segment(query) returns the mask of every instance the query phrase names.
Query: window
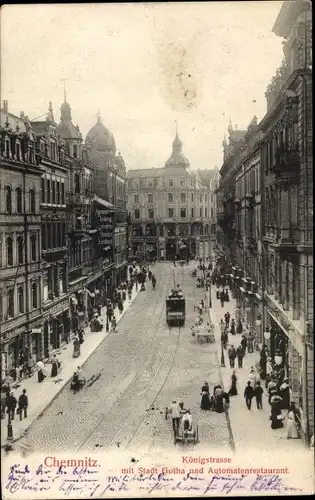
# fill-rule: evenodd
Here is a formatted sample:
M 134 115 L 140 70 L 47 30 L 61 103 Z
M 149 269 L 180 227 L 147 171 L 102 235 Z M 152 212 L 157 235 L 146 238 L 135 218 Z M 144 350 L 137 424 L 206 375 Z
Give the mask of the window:
M 203 200 L 203 197 L 201 192 L 200 194 L 200 202 L 204 201 Z
M 148 203 L 153 203 L 153 194 L 148 194 Z
M 32 235 L 31 236 L 31 259 L 32 261 L 36 261 L 36 235 L 34 234 Z
M 208 200 L 208 196 L 209 195 L 205 194 L 205 201 L 207 204 Z
M 202 217 L 202 208 L 200 208 L 200 217 Z
M 56 201 L 59 206 L 60 202 L 60 184 L 57 180 L 57 185 L 56 183 L 57 188 L 57 192 Z
M 140 219 L 140 210 L 135 210 L 134 214 L 135 218 L 136 219 Z
M 185 186 L 185 179 L 180 179 L 180 185 L 181 187 Z
M 194 208 L 191 208 L 191 217 L 194 218 Z
M 41 202 L 44 203 L 45 203 L 45 178 L 41 178 Z
M 17 239 L 17 260 L 19 265 L 22 264 L 23 264 L 23 240 L 22 236 L 18 236 Z
M 148 215 L 149 219 L 153 219 L 154 217 L 154 211 L 153 209 L 149 209 L 148 211 Z
M 75 174 L 74 178 L 75 186 L 75 193 L 80 193 L 80 178 L 79 174 Z
M 64 183 L 61 183 L 61 204 L 64 205 L 65 203 L 65 188 Z
M 47 225 L 47 247 L 49 250 L 52 246 L 52 225 L 53 224 L 49 223 Z
M 185 193 L 180 193 L 180 201 L 181 203 L 185 203 L 186 201 L 186 197 Z
M 168 202 L 172 203 L 173 201 L 173 193 L 168 193 Z
M 10 318 L 14 317 L 14 291 L 13 289 L 9 289 L 7 293 L 7 314 L 8 318 Z
M 8 266 L 12 266 L 13 264 L 13 240 L 11 236 L 9 236 L 6 241 L 7 260 L 7 264 Z
M 174 209 L 173 208 L 169 208 L 168 210 L 169 216 L 169 218 L 173 218 L 174 216 Z
M 47 197 L 46 202 L 49 203 L 51 202 L 51 183 L 50 179 L 47 179 Z
M 173 187 L 174 183 L 173 185 L 173 179 L 169 179 L 169 187 Z
M 52 180 L 52 204 L 55 204 L 56 202 L 56 185 L 55 180 Z
M 138 205 L 139 201 L 139 195 L 134 195 L 134 203 L 137 203 Z
M 18 214 L 22 214 L 22 191 L 20 187 L 17 187 L 16 190 L 16 211 Z
M 186 218 L 186 210 L 185 208 L 181 208 L 180 211 L 180 217 L 182 218 Z
M 6 186 L 5 191 L 5 195 L 6 211 L 8 214 L 12 214 L 12 191 L 10 186 Z
M 73 157 L 76 158 L 77 158 L 77 145 L 73 145 Z
M 18 289 L 18 310 L 19 314 L 25 313 L 24 312 L 24 290 L 23 286 L 20 286 Z
M 36 211 L 35 193 L 35 191 L 34 189 L 30 189 L 30 213 L 34 214 Z
M 206 206 L 205 209 L 205 217 L 208 217 L 208 210 Z
M 37 284 L 35 283 L 33 284 L 32 285 L 32 308 L 34 309 L 38 307 L 37 287 Z
M 191 193 L 191 201 L 194 202 L 194 193 Z

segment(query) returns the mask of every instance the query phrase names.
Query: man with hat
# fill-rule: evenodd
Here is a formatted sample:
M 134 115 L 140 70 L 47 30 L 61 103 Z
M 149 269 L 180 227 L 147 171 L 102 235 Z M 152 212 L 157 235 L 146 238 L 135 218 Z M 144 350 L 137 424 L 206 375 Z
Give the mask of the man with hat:
M 181 414 L 181 409 L 179 405 L 176 400 L 177 399 L 174 399 L 171 404 L 169 410 L 171 414 L 172 422 L 173 426 L 173 430 L 176 434 L 178 433 L 180 420 Z

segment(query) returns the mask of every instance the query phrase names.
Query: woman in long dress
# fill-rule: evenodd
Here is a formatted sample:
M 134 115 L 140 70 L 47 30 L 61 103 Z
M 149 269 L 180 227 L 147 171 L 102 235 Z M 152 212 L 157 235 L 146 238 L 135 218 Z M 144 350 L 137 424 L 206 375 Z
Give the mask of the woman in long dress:
M 283 426 L 283 421 L 281 409 L 282 400 L 281 399 L 278 395 L 274 395 L 271 399 L 271 418 L 270 416 L 271 422 L 271 428 L 274 429 L 282 428 Z
M 231 377 L 231 387 L 228 394 L 231 396 L 237 395 L 237 387 L 236 382 L 237 384 L 237 378 L 234 370 Z
M 76 358 L 80 356 L 80 343 L 77 337 L 75 337 L 73 344 L 74 348 L 73 353 L 73 358 Z
M 298 422 L 296 408 L 294 403 L 292 402 L 290 405 L 289 410 L 287 416 L 287 439 L 295 439 L 299 438 L 298 427 L 297 429 Z
M 288 381 L 288 379 L 285 379 L 283 383 L 280 387 L 279 390 L 279 394 L 282 399 L 282 409 L 289 410 L 290 406 L 290 389 Z
M 220 385 L 215 389 L 214 393 L 215 407 L 216 412 L 221 413 L 224 411 L 224 399 L 223 401 L 224 392 L 221 386 Z
M 37 363 L 38 373 L 38 382 L 40 383 L 45 379 L 46 373 L 45 375 L 45 370 L 44 363 L 42 361 L 38 361 Z
M 58 371 L 59 363 L 57 359 L 56 355 L 55 353 L 51 362 L 52 364 L 51 373 L 51 377 L 56 377 L 58 373 Z
M 204 410 L 210 410 L 211 408 L 211 404 L 209 396 L 209 386 L 207 382 L 205 382 L 201 390 L 201 396 L 202 394 L 200 408 Z

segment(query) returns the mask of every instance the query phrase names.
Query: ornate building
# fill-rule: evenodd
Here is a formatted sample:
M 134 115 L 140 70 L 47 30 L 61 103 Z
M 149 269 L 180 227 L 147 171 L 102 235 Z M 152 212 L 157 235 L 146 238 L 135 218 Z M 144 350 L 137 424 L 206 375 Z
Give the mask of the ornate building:
M 313 180 L 312 95 L 312 34 L 311 3 L 304 1 L 284 2 L 273 28 L 275 34 L 285 39 L 283 45 L 285 60 L 267 90 L 267 113 L 260 124 L 264 137 L 261 146 L 262 175 L 261 184 L 262 206 L 262 240 L 264 261 L 263 265 L 266 303 L 264 309 L 264 326 L 269 329 L 268 342 L 273 353 L 279 354 L 284 362 L 290 377 L 293 400 L 301 406 L 304 414 L 303 428 L 307 440 L 314 430 L 313 313 Z
M 95 193 L 98 197 L 97 204 L 97 210 L 100 210 L 100 203 L 103 203 L 102 218 L 112 217 L 113 231 L 113 246 L 105 245 L 103 250 L 111 251 L 115 267 L 112 276 L 112 285 L 118 285 L 126 278 L 127 274 L 128 244 L 127 240 L 128 230 L 128 220 L 126 209 L 126 170 L 125 163 L 120 153 L 116 156 L 116 146 L 114 136 L 103 124 L 98 114 L 97 122 L 87 134 L 85 142 L 90 151 L 90 158 L 94 168 L 94 179 Z M 105 217 L 104 210 L 108 212 Z
M 230 150 L 220 172 L 222 176 L 217 194 L 218 206 L 218 221 L 223 231 L 218 231 L 218 245 L 234 266 L 232 271 L 237 298 L 246 319 L 256 331 L 261 341 L 267 344 L 274 362 L 282 366 L 290 380 L 293 400 L 300 406 L 303 415 L 302 428 L 307 442 L 314 430 L 313 328 L 313 170 L 312 127 L 312 63 L 311 59 L 312 37 L 311 6 L 308 1 L 292 1 L 283 3 L 273 28 L 274 33 L 286 39 L 283 44 L 285 59 L 266 91 L 267 113 L 258 126 L 253 121 L 238 149 Z M 233 214 L 232 201 L 237 210 Z M 228 160 L 231 166 L 227 170 Z
M 69 160 L 63 143 L 57 135 L 57 124 L 54 119 L 51 102 L 45 121 L 32 121 L 32 127 L 34 131 L 36 147 L 36 161 L 42 171 L 40 205 L 42 216 L 42 233 L 41 243 L 43 278 L 41 302 L 42 310 L 42 328 L 36 339 L 39 345 L 39 359 L 49 357 L 52 349 L 59 348 L 61 342 L 66 340 L 69 332 L 69 324 L 68 317 L 69 303 L 67 291 L 68 281 L 68 252 L 66 232 L 67 228 L 67 202 L 66 195 L 68 191 L 68 174 Z
M 156 168 L 128 171 L 128 209 L 131 214 L 132 220 L 130 239 L 130 258 L 138 260 L 158 258 L 159 259 L 172 259 L 177 255 L 185 257 L 189 254 L 205 256 L 210 255 L 211 199 L 209 189 L 211 181 L 202 179 L 200 173 L 191 171 L 189 162 L 182 153 L 182 144 L 176 131 L 171 155 L 163 168 Z
M 0 260 L 0 320 L 2 364 L 2 373 L 9 372 L 19 365 L 20 351 L 24 349 L 24 355 L 35 363 L 40 347 L 38 340 L 38 334 L 41 318 L 41 301 L 42 275 L 41 252 L 41 219 L 40 196 L 42 170 L 35 160 L 35 135 L 29 120 L 22 111 L 19 118 L 8 111 L 8 102 L 4 101 L 3 107 L 0 111 Z

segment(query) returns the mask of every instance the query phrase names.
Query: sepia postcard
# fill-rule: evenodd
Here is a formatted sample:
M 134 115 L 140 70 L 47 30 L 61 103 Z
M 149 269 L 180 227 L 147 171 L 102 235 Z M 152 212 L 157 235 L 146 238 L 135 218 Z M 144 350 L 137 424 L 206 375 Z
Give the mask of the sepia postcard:
M 259 1 L 36 4 L 7 4 L 1 7 L 0 199 L 1 470 L 1 492 L 4 499 L 120 498 L 314 495 L 313 145 L 312 80 L 312 9 L 309 0 Z

